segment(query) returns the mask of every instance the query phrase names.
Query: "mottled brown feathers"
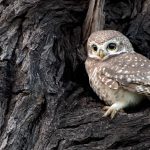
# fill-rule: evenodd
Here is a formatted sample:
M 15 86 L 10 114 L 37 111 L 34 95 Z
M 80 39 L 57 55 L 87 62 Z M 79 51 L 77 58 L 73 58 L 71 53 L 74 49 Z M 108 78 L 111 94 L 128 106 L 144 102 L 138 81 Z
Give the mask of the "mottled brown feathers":
M 112 79 L 113 81 L 118 82 L 119 85 L 126 89 L 131 90 L 131 88 L 127 88 L 130 84 L 134 84 L 134 86 L 132 86 L 132 91 L 135 91 L 139 93 L 149 95 L 150 93 L 150 60 L 143 56 L 139 54 L 135 53 L 129 54 L 131 53 L 126 53 L 124 54 L 118 55 L 117 57 L 111 58 L 108 60 L 106 60 L 106 61 L 101 69 L 101 73 L 100 74 L 104 75 L 108 78 Z M 113 88 L 113 86 L 110 87 Z

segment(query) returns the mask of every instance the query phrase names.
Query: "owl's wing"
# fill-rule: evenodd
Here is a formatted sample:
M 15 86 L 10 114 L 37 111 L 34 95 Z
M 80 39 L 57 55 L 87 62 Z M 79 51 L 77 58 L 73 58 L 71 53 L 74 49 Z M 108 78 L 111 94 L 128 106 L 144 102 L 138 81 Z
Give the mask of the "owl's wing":
M 105 80 L 101 81 L 109 86 L 110 88 L 115 89 L 117 88 L 115 87 L 122 87 L 130 91 L 140 93 L 138 94 L 150 95 L 150 60 L 143 56 L 139 54 L 135 53 L 130 54 L 126 53 L 127 54 L 123 54 L 116 56 L 118 57 L 111 58 L 105 62 L 104 66 L 101 69 L 101 79 L 104 75 L 105 79 Z M 112 82 L 107 82 L 110 80 Z
M 117 81 L 116 83 L 116 81 L 112 79 L 107 77 L 108 76 L 102 75 L 98 77 L 100 78 L 100 79 L 102 83 L 103 83 L 109 87 L 113 89 L 118 89 L 119 85 Z

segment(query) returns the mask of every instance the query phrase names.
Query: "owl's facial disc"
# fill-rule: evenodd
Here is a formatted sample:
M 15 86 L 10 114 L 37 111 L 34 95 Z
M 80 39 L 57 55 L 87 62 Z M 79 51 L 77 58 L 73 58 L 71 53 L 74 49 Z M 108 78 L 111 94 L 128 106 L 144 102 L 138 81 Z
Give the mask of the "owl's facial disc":
M 124 44 L 121 43 L 123 42 L 115 38 L 114 38 L 112 39 L 111 39 L 103 43 L 96 43 L 95 41 L 91 42 L 89 46 L 90 46 L 89 49 L 88 53 L 89 57 L 97 59 L 102 60 L 102 61 L 107 59 L 107 58 L 115 56 L 120 54 L 126 52 L 126 50 Z
M 87 46 L 88 50 L 88 56 L 91 58 L 102 60 L 102 61 L 107 59 L 108 58 L 124 53 L 134 53 L 134 51 L 132 45 L 127 37 L 126 37 L 121 33 L 117 31 L 111 30 L 101 30 L 103 31 L 98 31 L 91 34 L 88 40 Z
M 117 43 L 113 42 L 108 42 L 110 43 L 105 43 L 101 44 L 93 43 L 90 45 L 90 51 L 88 55 L 89 55 L 89 57 L 97 59 L 104 60 L 108 58 L 109 56 L 114 54 L 114 52 L 115 54 L 118 48 L 117 45 L 118 47 Z

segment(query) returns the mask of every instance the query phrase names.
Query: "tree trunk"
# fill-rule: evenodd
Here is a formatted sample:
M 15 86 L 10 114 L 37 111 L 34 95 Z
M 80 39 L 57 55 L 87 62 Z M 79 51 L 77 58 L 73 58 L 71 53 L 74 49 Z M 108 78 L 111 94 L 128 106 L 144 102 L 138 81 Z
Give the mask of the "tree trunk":
M 82 27 L 88 9 L 89 1 L 87 0 L 7 0 L 0 0 L 0 150 L 97 150 L 112 149 L 137 150 L 150 149 L 150 111 L 148 102 L 139 107 L 139 109 L 129 110 L 125 113 L 120 113 L 115 119 L 111 120 L 108 118 L 102 118 L 103 113 L 102 108 L 104 105 L 92 91 L 88 83 L 88 79 L 84 67 L 84 63 L 86 55 L 82 45 L 83 38 L 82 37 Z M 127 0 L 129 1 L 120 0 L 116 1 L 106 0 L 104 8 L 105 16 L 105 22 L 104 29 L 114 29 L 120 31 L 129 37 L 136 51 L 150 58 L 150 0 Z

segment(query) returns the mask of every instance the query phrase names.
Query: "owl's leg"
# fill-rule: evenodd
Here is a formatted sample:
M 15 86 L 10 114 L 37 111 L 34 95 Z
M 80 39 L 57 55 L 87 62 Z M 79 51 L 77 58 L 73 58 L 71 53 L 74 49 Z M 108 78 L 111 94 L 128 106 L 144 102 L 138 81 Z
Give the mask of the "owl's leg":
M 102 116 L 105 117 L 110 116 L 112 120 L 114 118 L 118 111 L 119 111 L 126 107 L 126 104 L 125 103 L 117 102 L 115 103 L 114 104 L 110 106 L 106 106 L 102 109 L 106 111 L 104 115 Z

